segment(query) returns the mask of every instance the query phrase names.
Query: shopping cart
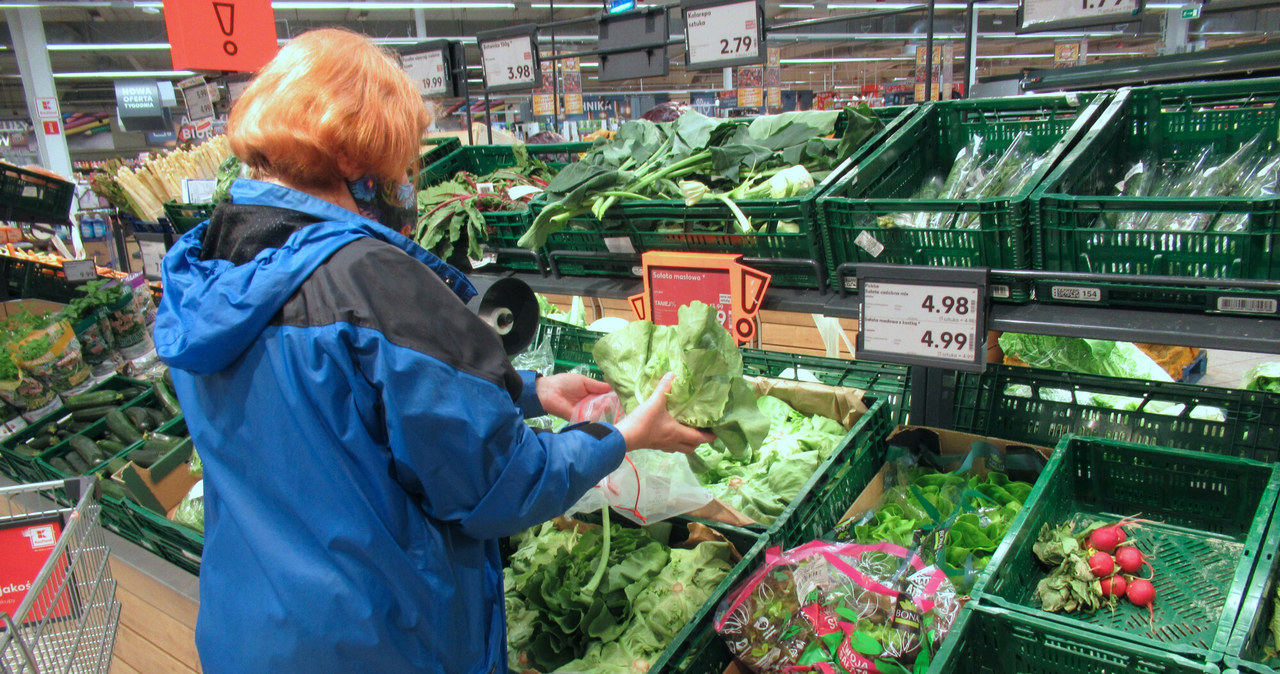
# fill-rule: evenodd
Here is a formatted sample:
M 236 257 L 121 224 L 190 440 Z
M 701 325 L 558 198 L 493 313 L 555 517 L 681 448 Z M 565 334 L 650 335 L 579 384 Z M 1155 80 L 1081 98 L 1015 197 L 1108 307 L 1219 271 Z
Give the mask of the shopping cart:
M 120 608 L 108 562 L 109 554 L 100 520 L 96 478 L 89 477 L 0 488 L 0 565 L 9 577 L 0 579 L 0 608 L 7 592 L 16 597 L 30 580 L 24 596 L 13 611 L 0 611 L 0 672 L 6 674 L 92 673 L 107 672 L 110 666 Z M 67 508 L 58 502 L 75 504 Z

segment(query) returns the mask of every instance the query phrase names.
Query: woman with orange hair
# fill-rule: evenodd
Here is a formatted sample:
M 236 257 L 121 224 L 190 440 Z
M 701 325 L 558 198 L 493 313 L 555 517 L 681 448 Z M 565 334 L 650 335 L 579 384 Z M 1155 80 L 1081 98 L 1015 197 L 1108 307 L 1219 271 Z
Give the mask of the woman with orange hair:
M 429 118 L 415 89 L 393 58 L 364 37 L 341 30 L 318 30 L 292 39 L 259 74 L 232 110 L 227 137 L 253 179 L 238 179 L 211 219 L 183 235 L 163 261 L 164 294 L 156 325 L 156 347 L 170 368 L 192 437 L 204 463 L 206 527 L 196 640 L 207 674 L 262 672 L 495 672 L 506 668 L 502 570 L 496 541 L 563 512 L 637 446 L 688 452 L 710 436 L 679 424 L 666 412 L 662 391 L 616 426 L 580 423 L 559 433 L 535 433 L 522 420 L 545 412 L 567 417 L 578 401 L 609 387 L 576 374 L 539 377 L 513 370 L 495 333 L 463 306 L 475 291 L 466 277 L 397 232 L 414 218 L 415 200 L 408 176 Z

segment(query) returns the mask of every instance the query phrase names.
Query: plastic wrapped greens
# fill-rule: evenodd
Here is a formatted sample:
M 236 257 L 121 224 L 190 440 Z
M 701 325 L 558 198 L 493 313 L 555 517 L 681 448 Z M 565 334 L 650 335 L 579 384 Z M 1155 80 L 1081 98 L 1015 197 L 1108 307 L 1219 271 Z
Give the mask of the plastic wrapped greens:
M 194 485 L 175 510 L 172 520 L 203 533 L 204 527 L 203 479 Z

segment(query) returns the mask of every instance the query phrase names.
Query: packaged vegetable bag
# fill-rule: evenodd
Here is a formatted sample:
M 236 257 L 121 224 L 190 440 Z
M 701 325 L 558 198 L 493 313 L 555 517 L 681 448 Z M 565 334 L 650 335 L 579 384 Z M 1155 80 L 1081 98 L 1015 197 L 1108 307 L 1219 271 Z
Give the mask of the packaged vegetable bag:
M 820 672 L 826 674 L 900 674 L 925 672 L 961 607 L 947 575 L 903 547 L 887 543 L 871 545 L 813 542 L 785 552 L 776 547 L 767 551 L 765 564 L 728 595 L 717 610 L 714 626 L 738 660 L 757 673 Z
M 56 393 L 76 393 L 88 384 L 90 369 L 81 355 L 81 347 L 70 324 L 64 320 L 33 331 L 8 347 L 13 361 L 21 370 L 51 387 Z
M 107 307 L 107 319 L 113 341 L 124 357 L 131 359 L 141 354 L 129 355 L 138 351 L 144 352 L 152 347 L 146 324 L 144 315 L 139 312 L 139 304 L 135 299 L 136 291 L 127 289 L 125 295 Z

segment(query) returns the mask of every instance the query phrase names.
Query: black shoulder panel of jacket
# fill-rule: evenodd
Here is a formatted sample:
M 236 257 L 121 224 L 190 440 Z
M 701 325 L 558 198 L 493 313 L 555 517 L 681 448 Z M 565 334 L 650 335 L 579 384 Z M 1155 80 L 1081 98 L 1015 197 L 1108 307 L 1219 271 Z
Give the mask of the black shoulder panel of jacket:
M 378 331 L 391 343 L 435 358 L 458 370 L 480 377 L 507 390 L 514 401 L 520 396 L 524 383 L 507 358 L 497 334 L 466 307 L 430 268 L 393 245 L 370 238 L 361 238 L 343 247 L 313 272 L 285 305 L 275 320 L 277 324 L 301 327 L 318 327 L 341 322 Z
M 284 244 L 293 233 L 306 226 L 320 221 L 320 219 L 293 210 L 269 206 L 249 205 L 239 205 L 224 201 L 215 208 L 203 238 L 201 260 L 224 259 L 238 265 L 248 262 L 264 249 L 278 248 Z

